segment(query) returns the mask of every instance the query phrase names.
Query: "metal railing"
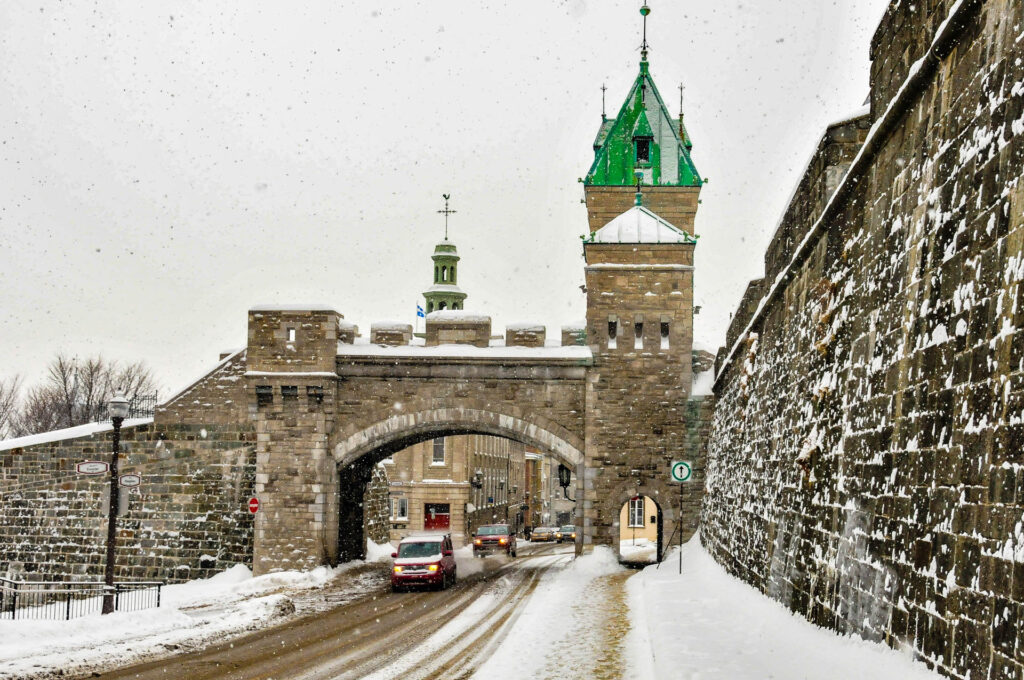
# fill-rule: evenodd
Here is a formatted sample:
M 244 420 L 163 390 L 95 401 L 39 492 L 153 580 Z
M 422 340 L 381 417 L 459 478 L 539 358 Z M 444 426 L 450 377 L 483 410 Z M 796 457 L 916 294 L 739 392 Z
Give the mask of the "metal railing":
M 0 577 L 0 620 L 69 620 L 77 617 L 101 613 L 104 594 L 108 588 L 103 583 L 89 582 L 38 582 L 16 581 Z M 162 582 L 128 582 L 116 583 L 111 587 L 114 592 L 115 611 L 136 611 L 160 606 Z
M 128 419 L 153 417 L 155 413 L 155 409 L 159 402 L 158 392 L 152 392 L 154 393 L 134 395 L 129 404 L 129 412 L 127 416 Z M 108 411 L 108 405 L 104 403 L 96 422 L 110 422 L 111 420 Z

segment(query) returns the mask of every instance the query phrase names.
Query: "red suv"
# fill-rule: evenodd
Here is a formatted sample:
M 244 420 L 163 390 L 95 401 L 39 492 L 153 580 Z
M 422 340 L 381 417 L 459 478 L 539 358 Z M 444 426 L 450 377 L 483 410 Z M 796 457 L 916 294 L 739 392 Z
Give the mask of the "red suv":
M 456 583 L 456 565 L 453 555 L 453 549 L 450 534 L 434 534 L 406 537 L 400 542 L 397 552 L 393 553 L 394 563 L 391 576 L 392 591 L 397 592 L 409 586 L 426 585 L 444 589 Z
M 478 528 L 473 538 L 473 548 L 474 556 L 482 557 L 492 552 L 504 552 L 511 557 L 516 557 L 516 537 L 511 531 L 509 526 L 505 524 L 496 524 L 494 525 L 483 525 Z

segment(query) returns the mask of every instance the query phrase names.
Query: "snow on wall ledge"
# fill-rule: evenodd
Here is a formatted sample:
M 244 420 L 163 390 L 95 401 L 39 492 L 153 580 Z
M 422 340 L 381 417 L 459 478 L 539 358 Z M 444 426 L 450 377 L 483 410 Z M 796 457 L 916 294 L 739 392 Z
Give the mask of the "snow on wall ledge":
M 701 530 L 707 550 L 729 570 L 816 623 L 911 650 L 925 663 L 951 677 L 1024 678 L 1024 549 L 1024 329 L 1024 230 L 1024 4 L 1010 0 L 922 3 L 909 15 L 896 1 L 884 20 L 920 24 L 879 31 L 895 39 L 875 45 L 875 87 L 899 95 L 899 104 L 883 115 L 879 91 L 873 92 L 876 115 L 891 120 L 856 163 L 818 229 L 806 228 L 820 217 L 822 203 L 807 191 L 797 192 L 792 220 L 807 220 L 779 232 L 811 234 L 774 295 L 741 334 L 718 380 Z M 878 69 L 899 64 L 910 39 L 940 37 L 906 75 L 917 84 L 903 89 Z M 786 255 L 794 249 L 773 244 L 768 252 Z

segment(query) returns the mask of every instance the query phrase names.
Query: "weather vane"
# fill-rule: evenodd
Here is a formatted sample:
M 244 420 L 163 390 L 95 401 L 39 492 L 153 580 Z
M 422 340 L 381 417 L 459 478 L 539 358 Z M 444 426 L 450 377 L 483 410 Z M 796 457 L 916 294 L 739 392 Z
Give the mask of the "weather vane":
M 452 214 L 456 214 L 457 211 L 449 209 L 450 194 L 443 194 L 443 198 L 445 199 L 445 206 L 443 210 L 436 211 L 440 214 L 444 214 L 445 218 L 445 240 L 449 239 L 448 238 L 448 217 Z
M 647 56 L 649 48 L 646 35 L 647 18 L 651 11 L 648 5 L 646 3 L 641 7 L 640 12 L 643 17 L 643 41 L 641 46 L 642 54 L 642 60 L 647 62 Z

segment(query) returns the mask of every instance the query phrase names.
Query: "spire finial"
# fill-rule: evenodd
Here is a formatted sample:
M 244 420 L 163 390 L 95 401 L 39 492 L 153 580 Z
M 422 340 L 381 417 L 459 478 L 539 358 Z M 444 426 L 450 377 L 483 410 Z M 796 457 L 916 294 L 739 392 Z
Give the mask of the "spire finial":
M 679 83 L 679 88 L 680 97 L 679 104 L 679 113 L 681 119 L 683 115 L 684 95 L 685 87 L 683 83 Z
M 642 206 L 643 204 L 642 185 L 643 173 L 639 171 L 635 172 L 636 183 L 635 206 Z
M 602 84 L 601 91 L 602 89 L 602 120 L 606 120 L 606 110 L 605 95 L 607 88 L 605 84 Z
M 643 17 L 643 39 L 641 47 L 641 61 L 645 64 L 648 60 L 648 54 L 649 46 L 646 35 L 647 18 L 651 11 L 648 5 L 646 3 L 640 8 L 640 13 Z
M 445 201 L 445 206 L 443 210 L 436 211 L 440 214 L 444 214 L 445 218 L 445 240 L 448 241 L 448 219 L 449 215 L 456 214 L 457 211 L 449 209 L 450 194 L 442 194 Z

